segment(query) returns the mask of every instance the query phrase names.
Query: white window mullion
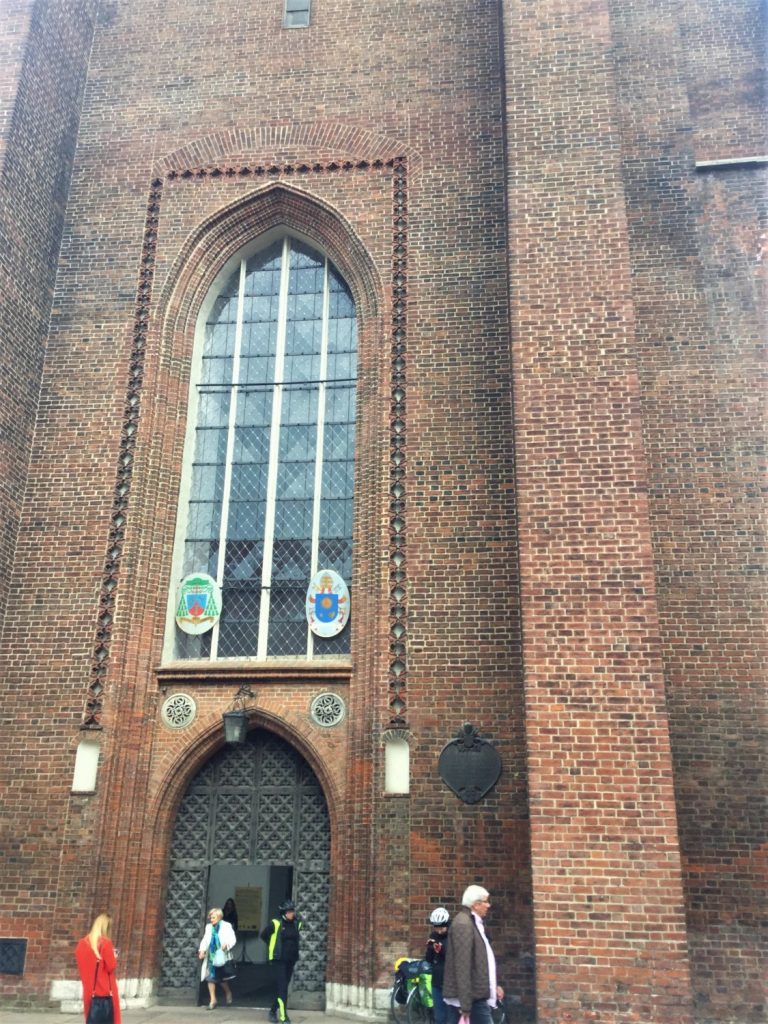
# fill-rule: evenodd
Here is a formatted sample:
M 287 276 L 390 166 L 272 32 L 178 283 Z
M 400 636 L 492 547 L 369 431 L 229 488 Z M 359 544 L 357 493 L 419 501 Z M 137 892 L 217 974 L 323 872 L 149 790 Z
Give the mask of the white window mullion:
M 316 437 L 313 510 L 311 548 L 311 561 L 310 578 L 321 568 L 318 564 L 319 551 L 324 435 L 324 427 L 326 403 L 326 383 L 328 371 L 329 319 L 329 277 L 328 260 L 326 257 L 324 267 L 324 276 L 319 377 L 317 411 L 317 433 Z M 313 635 L 308 626 L 307 635 L 307 658 L 313 658 Z
M 290 247 L 287 237 L 283 245 L 279 299 L 274 379 L 266 501 L 262 577 L 257 656 L 261 660 L 267 657 L 268 636 L 276 509 L 278 466 L 285 358 L 289 280 L 290 276 Z
M 226 547 L 236 429 L 239 386 L 240 360 L 242 341 L 245 280 L 245 260 L 240 263 L 240 276 L 232 373 L 232 385 L 230 401 L 224 474 L 216 580 L 219 586 L 223 588 L 226 554 Z M 217 658 L 220 620 L 217 620 L 212 633 L 211 650 L 210 656 L 212 661 Z

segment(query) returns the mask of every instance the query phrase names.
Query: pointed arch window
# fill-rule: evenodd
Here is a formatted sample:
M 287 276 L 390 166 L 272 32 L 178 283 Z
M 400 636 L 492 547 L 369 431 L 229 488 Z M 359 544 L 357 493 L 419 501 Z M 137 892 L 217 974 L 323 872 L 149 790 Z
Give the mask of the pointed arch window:
M 215 578 L 222 591 L 221 617 L 214 629 L 193 637 L 173 626 L 173 659 L 204 659 L 338 656 L 349 652 L 349 627 L 333 638 L 319 638 L 309 631 L 304 610 L 310 577 L 320 569 L 335 569 L 352 588 L 352 521 L 357 343 L 355 307 L 349 288 L 326 256 L 297 238 L 283 237 L 231 263 L 211 290 L 200 317 L 191 384 L 189 422 L 175 559 L 175 583 L 191 573 L 204 572 Z

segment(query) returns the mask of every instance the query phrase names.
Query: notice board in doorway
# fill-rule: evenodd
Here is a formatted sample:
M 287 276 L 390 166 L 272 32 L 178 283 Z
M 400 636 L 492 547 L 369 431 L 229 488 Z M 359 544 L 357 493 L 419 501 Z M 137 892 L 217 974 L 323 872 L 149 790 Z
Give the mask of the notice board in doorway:
M 262 907 L 262 887 L 235 887 L 235 900 L 238 916 L 238 931 L 259 931 L 261 927 Z

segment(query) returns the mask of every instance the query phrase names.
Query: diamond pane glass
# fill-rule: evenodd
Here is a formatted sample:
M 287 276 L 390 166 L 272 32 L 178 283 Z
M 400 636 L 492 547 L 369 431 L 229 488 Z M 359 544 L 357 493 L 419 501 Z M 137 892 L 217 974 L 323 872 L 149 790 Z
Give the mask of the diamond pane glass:
M 283 584 L 272 587 L 270 597 L 270 626 L 268 654 L 272 655 L 285 654 L 305 654 L 307 649 L 307 639 L 308 627 L 305 613 L 306 585 L 303 581 L 300 587 Z
M 258 583 L 246 584 L 232 582 L 226 583 L 222 589 L 222 610 L 219 628 L 218 653 L 220 657 L 252 657 L 256 650 L 261 599 L 261 589 Z
M 212 632 L 208 632 L 198 636 L 182 633 L 177 630 L 176 643 L 176 657 L 180 659 L 208 659 L 211 657 L 212 645 Z
M 177 658 L 294 656 L 349 651 L 349 629 L 333 639 L 310 642 L 304 610 L 306 590 L 312 574 L 320 568 L 335 568 L 350 586 L 355 419 L 356 319 L 354 303 L 348 287 L 324 256 L 302 242 L 281 240 L 241 262 L 215 297 L 205 325 L 197 403 L 194 449 L 190 467 L 182 575 L 207 571 L 222 587 L 222 616 L 212 632 L 195 638 L 176 631 Z

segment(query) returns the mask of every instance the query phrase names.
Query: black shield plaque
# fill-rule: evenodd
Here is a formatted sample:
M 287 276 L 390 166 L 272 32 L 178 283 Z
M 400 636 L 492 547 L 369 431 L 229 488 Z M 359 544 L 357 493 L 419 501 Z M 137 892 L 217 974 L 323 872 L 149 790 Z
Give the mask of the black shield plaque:
M 456 738 L 448 743 L 440 753 L 438 768 L 440 776 L 447 786 L 464 802 L 470 804 L 479 802 L 495 784 L 501 773 L 501 757 L 490 742 L 479 737 L 477 729 L 467 722 L 459 731 Z

